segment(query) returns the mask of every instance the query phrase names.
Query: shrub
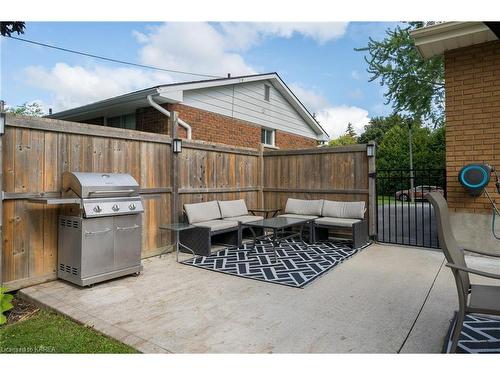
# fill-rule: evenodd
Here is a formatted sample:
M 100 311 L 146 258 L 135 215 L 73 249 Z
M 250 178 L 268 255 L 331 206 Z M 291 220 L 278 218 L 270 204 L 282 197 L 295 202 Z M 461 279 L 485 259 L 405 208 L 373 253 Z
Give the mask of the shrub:
M 7 320 L 6 316 L 3 313 L 13 308 L 13 306 L 12 302 L 13 296 L 10 294 L 6 294 L 7 289 L 3 287 L 0 286 L 0 325 L 5 324 Z

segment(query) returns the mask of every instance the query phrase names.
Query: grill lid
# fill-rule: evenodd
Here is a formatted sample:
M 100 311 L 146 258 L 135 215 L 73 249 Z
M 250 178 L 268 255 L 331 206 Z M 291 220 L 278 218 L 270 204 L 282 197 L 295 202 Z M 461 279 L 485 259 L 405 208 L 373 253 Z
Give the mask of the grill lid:
M 139 185 L 135 179 L 129 174 L 117 173 L 101 173 L 79 172 L 64 172 L 62 175 L 62 192 L 63 196 L 69 196 L 74 193 L 82 199 L 91 198 L 120 197 L 129 196 L 139 196 Z

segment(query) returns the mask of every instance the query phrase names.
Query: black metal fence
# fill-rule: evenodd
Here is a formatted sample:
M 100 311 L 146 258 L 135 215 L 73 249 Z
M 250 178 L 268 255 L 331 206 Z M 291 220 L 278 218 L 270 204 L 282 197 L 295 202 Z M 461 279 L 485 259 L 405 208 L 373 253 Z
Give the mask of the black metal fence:
M 446 171 L 442 169 L 395 169 L 385 170 L 377 170 L 376 180 L 377 218 L 377 240 L 382 242 L 423 247 L 438 248 L 439 246 L 436 229 L 436 221 L 432 206 L 425 200 L 425 194 L 432 191 L 437 191 L 446 196 Z

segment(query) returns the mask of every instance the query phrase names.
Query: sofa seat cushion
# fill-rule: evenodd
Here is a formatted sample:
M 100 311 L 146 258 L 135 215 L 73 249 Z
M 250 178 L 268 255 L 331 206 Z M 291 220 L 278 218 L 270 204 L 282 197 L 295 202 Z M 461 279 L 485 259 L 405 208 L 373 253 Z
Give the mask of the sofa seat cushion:
M 308 220 L 312 220 L 318 218 L 318 216 L 312 215 L 308 215 L 290 214 L 281 214 L 283 215 L 278 215 L 278 217 L 284 217 L 300 219 Z
M 353 219 L 363 219 L 365 211 L 365 202 L 361 201 L 349 202 L 324 200 L 321 216 L 328 217 L 344 218 Z
M 233 228 L 237 228 L 239 224 L 237 221 L 223 220 L 212 220 L 208 221 L 200 222 L 192 224 L 193 226 L 200 227 L 210 228 L 211 232 L 218 231 Z
M 184 204 L 184 209 L 186 213 L 189 223 L 192 224 L 209 221 L 221 218 L 220 210 L 217 201 L 211 201 L 207 202 L 188 204 Z
M 229 218 L 227 219 L 222 219 L 226 221 L 228 220 L 231 221 L 237 221 L 243 223 L 248 223 L 254 221 L 262 220 L 265 219 L 261 216 L 251 215 L 241 215 L 243 216 L 238 216 Z
M 239 216 L 243 216 L 248 215 L 247 207 L 244 199 L 238 199 L 240 200 L 218 201 L 218 203 L 222 218 L 231 218 Z
M 353 224 L 358 222 L 362 220 L 356 219 L 343 218 L 331 217 L 322 217 L 315 220 L 315 224 L 322 225 L 330 226 L 347 227 L 351 228 Z
M 323 200 L 305 200 L 290 198 L 288 198 L 285 208 L 285 214 L 291 214 L 321 216 L 322 208 L 323 204 Z

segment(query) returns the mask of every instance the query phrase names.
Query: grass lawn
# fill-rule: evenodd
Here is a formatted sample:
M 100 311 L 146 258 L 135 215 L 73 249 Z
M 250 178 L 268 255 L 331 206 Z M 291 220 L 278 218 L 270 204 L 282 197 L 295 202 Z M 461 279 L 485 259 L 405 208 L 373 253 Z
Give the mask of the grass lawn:
M 396 200 L 394 197 L 395 196 L 378 196 L 378 204 L 387 204 L 392 203 L 393 205 Z
M 0 353 L 137 353 L 136 350 L 113 339 L 107 337 L 88 327 L 76 323 L 61 315 L 46 311 L 40 310 L 30 317 L 20 321 L 0 327 Z

